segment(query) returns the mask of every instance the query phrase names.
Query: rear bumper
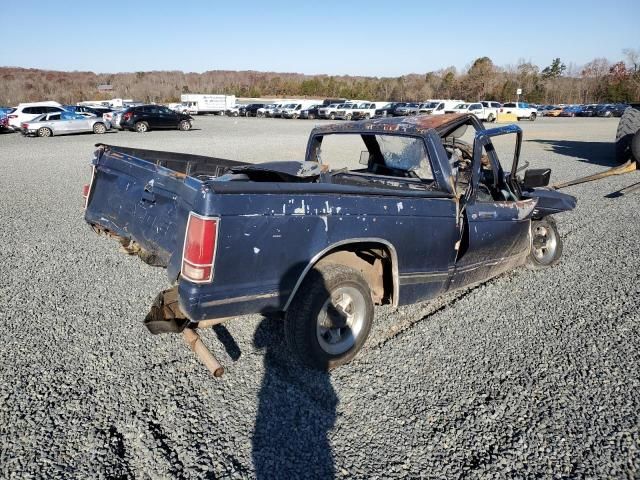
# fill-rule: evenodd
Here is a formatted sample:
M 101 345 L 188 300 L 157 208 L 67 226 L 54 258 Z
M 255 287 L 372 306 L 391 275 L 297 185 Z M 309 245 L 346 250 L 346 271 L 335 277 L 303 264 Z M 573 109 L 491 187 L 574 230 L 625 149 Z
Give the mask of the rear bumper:
M 178 286 L 180 308 L 184 314 L 190 321 L 195 322 L 206 320 L 239 316 L 243 315 L 281 311 L 287 299 L 286 292 L 280 292 L 277 285 L 260 287 L 260 290 L 246 291 L 230 291 L 223 289 L 215 293 L 204 292 L 203 288 L 210 288 L 210 285 L 196 285 L 181 279 Z

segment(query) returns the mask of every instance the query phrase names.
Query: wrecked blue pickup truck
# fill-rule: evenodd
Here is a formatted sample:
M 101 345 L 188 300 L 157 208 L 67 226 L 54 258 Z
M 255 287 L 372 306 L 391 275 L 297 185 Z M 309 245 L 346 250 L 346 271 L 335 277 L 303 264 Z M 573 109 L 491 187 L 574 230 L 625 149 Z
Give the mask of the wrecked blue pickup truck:
M 480 282 L 525 264 L 537 269 L 557 263 L 563 246 L 552 215 L 575 208 L 575 198 L 548 188 L 550 169 L 526 170 L 522 178 L 518 174 L 522 132 L 515 124 L 488 130 L 472 115 L 449 114 L 371 120 L 319 126 L 311 132 L 304 160 L 252 164 L 202 156 L 99 145 L 93 158 L 91 183 L 85 186 L 85 219 L 96 232 L 116 238 L 127 253 L 136 254 L 149 264 L 165 267 L 173 287 L 159 294 L 144 322 L 152 333 L 180 332 L 212 370 L 221 373 L 218 362 L 209 355 L 194 329 L 251 313 L 284 313 L 285 333 L 290 349 L 312 368 L 330 369 L 350 361 L 364 344 L 374 320 L 374 305 L 391 304 L 395 306 L 428 300 L 453 289 Z M 513 157 L 499 158 L 494 147 L 496 137 L 513 139 Z

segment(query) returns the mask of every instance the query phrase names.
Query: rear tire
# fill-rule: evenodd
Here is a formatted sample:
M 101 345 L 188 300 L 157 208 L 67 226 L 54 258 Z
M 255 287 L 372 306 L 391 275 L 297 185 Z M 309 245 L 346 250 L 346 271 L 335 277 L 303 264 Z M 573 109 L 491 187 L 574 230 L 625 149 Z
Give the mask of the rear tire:
M 351 361 L 364 344 L 369 334 L 374 316 L 374 309 L 369 286 L 360 273 L 354 269 L 340 264 L 326 264 L 311 269 L 296 294 L 285 316 L 285 335 L 288 346 L 297 355 L 301 361 L 312 368 L 323 371 L 327 371 Z
M 40 137 L 49 137 L 53 136 L 53 134 L 52 130 L 46 127 L 42 127 L 37 130 L 37 135 Z
M 335 117 L 335 113 L 330 113 L 329 118 L 331 120 L 335 120 L 336 116 Z
M 541 219 L 532 221 L 531 229 L 532 233 L 532 248 L 527 260 L 527 267 L 531 269 L 539 269 L 553 266 L 559 262 L 563 251 L 563 243 L 558 231 L 556 223 L 552 217 L 545 217 Z
M 487 121 L 491 123 L 495 121 L 495 117 L 494 115 L 490 113 L 487 118 Z
M 137 122 L 134 127 L 136 132 L 141 133 L 146 133 L 149 129 L 147 122 L 141 121 L 139 122 Z
M 623 163 L 632 158 L 637 162 L 640 162 L 640 153 L 632 151 L 632 142 L 635 138 L 640 130 L 640 111 L 632 107 L 628 107 L 624 112 L 619 122 L 616 135 L 616 144 L 615 148 L 616 158 L 619 163 Z
M 317 117 L 313 114 L 311 112 L 308 116 L 308 119 L 314 120 Z
M 529 121 L 533 121 L 532 122 L 536 120 L 537 115 L 535 113 L 531 113 L 529 117 Z
M 95 123 L 93 127 L 93 132 L 96 134 L 104 134 L 106 131 L 106 126 L 102 123 Z

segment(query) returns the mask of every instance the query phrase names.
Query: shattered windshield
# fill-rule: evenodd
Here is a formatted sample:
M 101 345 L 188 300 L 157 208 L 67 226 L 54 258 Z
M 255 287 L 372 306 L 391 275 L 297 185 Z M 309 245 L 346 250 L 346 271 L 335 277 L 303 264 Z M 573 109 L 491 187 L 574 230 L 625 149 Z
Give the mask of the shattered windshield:
M 431 180 L 434 178 L 430 165 L 424 142 L 418 138 L 393 135 L 376 135 L 376 139 L 386 166 L 393 169 L 414 172 L 420 179 Z

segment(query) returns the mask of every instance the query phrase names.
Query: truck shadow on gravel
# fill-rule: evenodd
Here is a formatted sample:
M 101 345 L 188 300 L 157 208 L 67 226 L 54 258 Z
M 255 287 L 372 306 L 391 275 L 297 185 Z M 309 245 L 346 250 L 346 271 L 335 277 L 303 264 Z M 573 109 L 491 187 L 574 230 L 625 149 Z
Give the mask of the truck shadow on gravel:
M 527 141 L 541 144 L 549 146 L 553 152 L 562 155 L 573 157 L 582 162 L 608 167 L 612 167 L 618 165 L 615 158 L 614 142 L 596 142 L 584 141 L 562 140 L 549 140 L 533 139 Z
M 328 436 L 335 423 L 338 400 L 328 373 L 310 370 L 295 362 L 284 341 L 284 328 L 282 319 L 274 317 L 265 317 L 257 328 L 254 337 L 254 346 L 265 351 L 264 362 L 265 371 L 259 393 L 257 414 L 252 440 L 252 457 L 257 479 L 277 478 L 316 478 L 329 479 L 335 476 L 333 455 Z

